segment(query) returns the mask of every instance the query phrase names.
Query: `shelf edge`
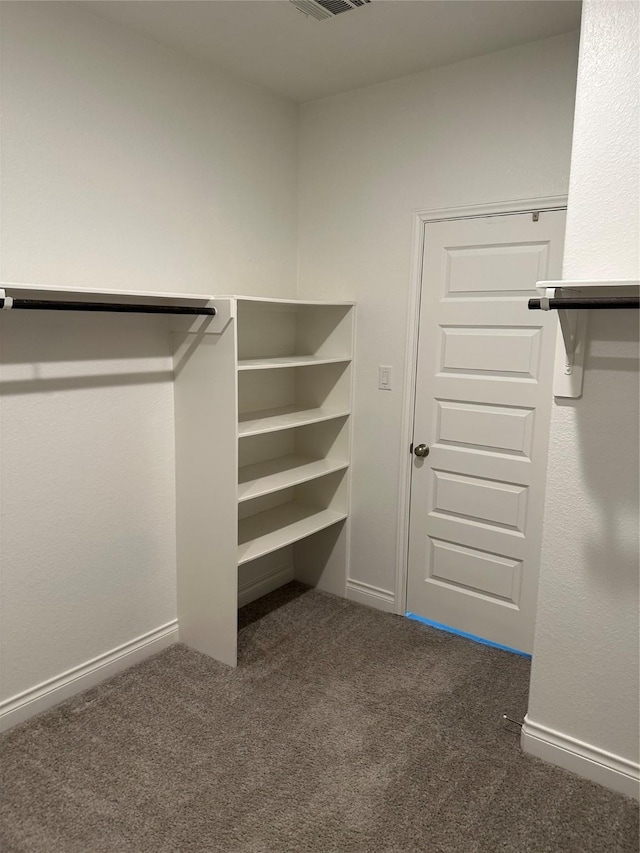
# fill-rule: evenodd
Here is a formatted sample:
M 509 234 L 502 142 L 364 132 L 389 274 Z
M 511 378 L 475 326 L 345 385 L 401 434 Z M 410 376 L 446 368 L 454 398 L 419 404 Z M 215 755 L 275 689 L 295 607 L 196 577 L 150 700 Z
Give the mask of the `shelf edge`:
M 290 488 L 303 483 L 312 481 L 339 471 L 348 469 L 350 464 L 349 461 L 340 462 L 336 461 L 334 465 L 326 470 L 300 478 L 295 478 L 283 485 L 273 487 L 255 494 L 238 497 L 238 504 L 243 503 L 247 501 Z M 254 480 L 249 482 L 256 482 L 259 480 L 266 480 L 277 475 L 275 474 L 271 474 Z M 310 460 L 309 464 L 320 461 L 328 461 L 326 460 Z

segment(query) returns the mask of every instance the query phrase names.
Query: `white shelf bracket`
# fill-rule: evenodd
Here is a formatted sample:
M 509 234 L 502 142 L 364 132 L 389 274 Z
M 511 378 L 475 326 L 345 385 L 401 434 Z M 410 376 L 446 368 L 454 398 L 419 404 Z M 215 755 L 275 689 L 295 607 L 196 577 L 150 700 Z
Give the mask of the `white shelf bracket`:
M 184 317 L 172 317 L 170 327 L 172 332 L 188 335 L 221 335 L 229 324 L 235 317 L 235 301 L 229 298 L 213 299 L 208 300 L 207 305 L 217 308 L 215 317 L 206 316 L 194 318 Z
M 553 392 L 555 397 L 564 398 L 577 398 L 582 395 L 583 379 L 583 370 L 587 337 L 588 310 L 560 308 L 557 312 L 559 321 L 557 336 Z M 621 280 L 585 279 L 583 280 L 545 280 L 537 282 L 536 288 L 540 296 L 540 309 L 550 310 L 549 299 L 575 296 L 640 297 L 640 280 Z
M 556 349 L 556 356 L 554 374 L 554 396 L 566 398 L 577 398 L 582 395 L 583 379 L 584 354 L 586 342 L 587 312 L 583 310 L 560 308 L 557 312 L 559 322 Z M 560 288 L 546 288 L 545 295 L 541 300 L 541 307 L 545 310 L 549 310 L 549 300 L 569 295 Z
M 575 351 L 577 343 L 576 337 L 578 322 L 578 311 L 573 309 L 559 308 L 557 312 L 564 344 L 566 358 L 565 359 L 564 371 L 565 375 L 571 375 L 573 371 Z M 547 299 L 556 298 L 556 290 L 551 288 L 547 290 Z

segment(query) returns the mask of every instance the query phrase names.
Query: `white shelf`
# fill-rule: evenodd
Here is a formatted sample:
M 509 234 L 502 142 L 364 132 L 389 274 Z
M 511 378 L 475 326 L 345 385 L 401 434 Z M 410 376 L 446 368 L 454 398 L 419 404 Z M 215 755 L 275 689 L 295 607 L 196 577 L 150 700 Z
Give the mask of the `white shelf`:
M 314 460 L 296 455 L 290 455 L 250 465 L 239 469 L 238 503 L 268 494 L 306 482 L 349 467 L 347 462 L 328 458 Z
M 603 290 L 605 296 L 609 288 L 618 290 L 622 293 L 630 289 L 635 290 L 640 286 L 640 281 L 636 280 L 604 280 L 558 280 L 538 281 L 536 284 L 536 290 L 544 296 L 547 289 L 551 288 L 569 290 Z
M 132 290 L 124 289 L 110 289 L 106 290 L 91 288 L 49 285 L 15 282 L 0 282 L 0 288 L 13 291 L 20 291 L 50 293 L 57 296 L 72 295 L 96 296 L 107 301 L 116 301 L 120 297 L 136 297 L 156 299 L 174 299 L 179 301 L 192 300 L 197 302 L 207 303 L 220 297 L 204 294 L 177 293 L 160 291 Z
M 291 503 L 276 507 L 241 520 L 238 527 L 238 566 L 298 541 L 347 518 L 348 513 Z
M 306 425 L 349 415 L 349 409 L 305 408 L 297 406 L 286 406 L 272 409 L 246 413 L 239 415 L 238 436 L 242 437 L 261 434 Z
M 304 356 L 289 356 L 269 358 L 251 359 L 245 359 L 238 362 L 238 371 L 253 370 L 261 370 L 279 368 L 291 368 L 325 364 L 340 363 L 347 363 L 351 361 L 350 356 L 342 357 L 332 357 Z
M 334 306 L 345 306 L 350 307 L 356 304 L 355 302 L 347 300 L 328 301 L 324 300 L 311 300 L 280 298 L 257 297 L 233 295 L 227 298 L 232 298 L 236 299 L 238 303 L 243 303 L 247 305 L 253 303 L 258 309 L 270 305 L 276 306 L 289 307 L 294 310 L 299 306 L 317 306 L 321 307 Z

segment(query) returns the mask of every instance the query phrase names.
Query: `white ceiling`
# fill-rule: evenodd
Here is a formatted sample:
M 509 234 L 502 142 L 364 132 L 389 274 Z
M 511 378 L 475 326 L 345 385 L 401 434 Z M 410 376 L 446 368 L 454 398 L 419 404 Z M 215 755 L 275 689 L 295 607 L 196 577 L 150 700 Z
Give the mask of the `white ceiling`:
M 300 102 L 316 99 L 577 29 L 580 22 L 580 3 L 573 0 L 373 0 L 370 4 L 320 22 L 304 15 L 287 0 L 131 0 L 125 2 L 88 2 L 89 9 L 244 79 L 267 88 L 284 97 Z

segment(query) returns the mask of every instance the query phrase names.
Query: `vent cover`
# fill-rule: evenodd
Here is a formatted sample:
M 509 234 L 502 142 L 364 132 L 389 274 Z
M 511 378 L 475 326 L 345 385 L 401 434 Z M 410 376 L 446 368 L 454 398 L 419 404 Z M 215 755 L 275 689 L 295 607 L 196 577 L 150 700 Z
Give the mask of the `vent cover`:
M 342 13 L 365 5 L 371 2 L 371 0 L 289 0 L 294 6 L 305 14 L 319 20 L 330 18 Z

